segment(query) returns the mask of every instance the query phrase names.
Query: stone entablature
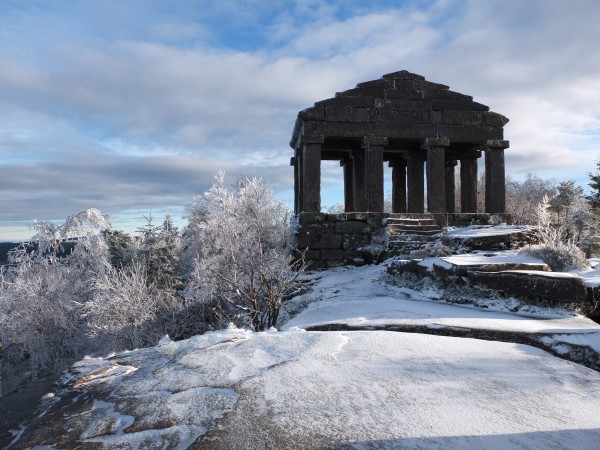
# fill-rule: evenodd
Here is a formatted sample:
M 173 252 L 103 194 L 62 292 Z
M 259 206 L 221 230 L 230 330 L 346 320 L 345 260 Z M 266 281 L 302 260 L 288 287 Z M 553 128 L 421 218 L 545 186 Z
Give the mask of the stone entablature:
M 317 102 L 314 106 L 299 112 L 290 143 L 295 152 L 291 160 L 295 176 L 295 212 L 320 212 L 320 160 L 338 160 L 344 169 L 344 199 L 346 212 L 383 212 L 383 165 L 386 161 L 392 169 L 393 213 L 424 213 L 425 179 L 427 184 L 428 208 L 430 213 L 454 213 L 455 166 L 460 163 L 461 213 L 477 213 L 477 159 L 484 154 L 486 173 L 486 194 L 485 213 L 505 213 L 505 188 L 504 149 L 509 147 L 508 141 L 503 140 L 503 127 L 509 120 L 500 114 L 489 111 L 489 107 L 473 101 L 472 97 L 451 91 L 448 86 L 427 81 L 421 76 L 405 71 L 384 75 L 381 79 L 358 84 L 356 88 L 339 93 L 333 98 Z

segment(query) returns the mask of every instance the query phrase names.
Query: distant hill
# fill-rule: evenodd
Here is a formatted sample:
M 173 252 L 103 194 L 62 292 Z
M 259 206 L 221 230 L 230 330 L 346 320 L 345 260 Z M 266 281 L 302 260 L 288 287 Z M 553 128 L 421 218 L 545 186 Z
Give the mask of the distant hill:
M 8 262 L 7 257 L 8 259 L 8 252 L 19 245 L 19 243 L 7 242 L 0 242 L 0 265 L 6 265 Z
M 8 264 L 8 255 L 9 251 L 16 247 L 20 245 L 20 243 L 6 242 L 0 242 L 0 266 Z M 69 241 L 67 242 L 63 242 L 64 252 L 60 253 L 59 252 L 59 256 L 64 256 L 69 255 L 76 243 L 75 241 Z M 37 245 L 33 245 L 33 250 L 37 249 Z

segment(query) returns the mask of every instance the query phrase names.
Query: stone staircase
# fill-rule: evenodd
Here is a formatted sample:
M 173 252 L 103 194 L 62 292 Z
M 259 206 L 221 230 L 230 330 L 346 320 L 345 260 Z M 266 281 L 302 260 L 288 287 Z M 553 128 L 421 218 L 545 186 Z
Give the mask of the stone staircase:
M 435 241 L 439 236 L 442 230 L 432 217 L 428 215 L 415 215 L 391 214 L 388 220 L 387 231 L 388 229 L 388 252 L 398 255 L 408 255 L 412 251 L 421 249 L 428 244 Z

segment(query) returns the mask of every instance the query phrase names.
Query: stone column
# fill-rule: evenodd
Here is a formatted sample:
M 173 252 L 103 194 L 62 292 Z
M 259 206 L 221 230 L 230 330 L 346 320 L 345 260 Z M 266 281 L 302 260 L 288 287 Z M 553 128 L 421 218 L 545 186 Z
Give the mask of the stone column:
M 477 188 L 478 166 L 476 157 L 472 157 L 470 158 L 464 158 L 460 159 L 460 169 L 461 191 L 461 213 L 477 213 Z
M 365 153 L 364 149 L 355 149 L 352 151 L 353 169 L 353 209 L 357 212 L 367 212 L 366 182 Z
M 406 172 L 407 163 L 405 159 L 398 158 L 390 161 L 389 165 L 392 169 L 392 213 L 407 213 L 407 206 L 406 202 L 407 198 L 406 191 L 406 181 L 407 177 Z
M 295 156 L 290 159 L 290 166 L 293 166 L 294 170 L 294 214 L 298 214 L 299 210 L 299 184 L 298 165 L 298 161 Z
M 493 214 L 496 213 L 505 213 L 505 197 L 506 193 L 505 180 L 505 173 L 504 150 L 509 147 L 509 142 L 504 140 L 489 140 L 484 142 L 483 147 L 485 155 L 485 212 Z
M 425 152 L 421 150 L 410 150 L 409 154 L 407 172 L 408 213 L 418 213 L 422 214 L 424 211 L 424 166 Z
M 446 213 L 456 213 L 455 182 L 455 168 L 457 164 L 457 160 L 447 160 L 446 163 L 445 178 L 446 202 Z
M 446 166 L 445 157 L 446 149 L 449 145 L 449 140 L 446 138 L 426 138 L 423 143 L 422 148 L 427 151 L 427 185 L 428 207 L 429 212 L 434 213 L 447 213 L 446 198 Z
M 321 160 L 321 147 L 324 140 L 324 136 L 302 136 L 302 158 L 303 162 L 302 167 L 302 212 L 320 212 L 320 192 Z
M 366 185 L 366 193 L 367 207 L 366 211 L 373 212 L 383 212 L 384 196 L 383 169 L 383 147 L 387 145 L 387 138 L 378 136 L 365 136 L 362 141 L 362 147 L 365 151 Z
M 340 165 L 343 166 L 344 176 L 344 196 L 345 212 L 354 212 L 354 181 L 353 164 L 351 158 L 344 158 L 340 161 Z

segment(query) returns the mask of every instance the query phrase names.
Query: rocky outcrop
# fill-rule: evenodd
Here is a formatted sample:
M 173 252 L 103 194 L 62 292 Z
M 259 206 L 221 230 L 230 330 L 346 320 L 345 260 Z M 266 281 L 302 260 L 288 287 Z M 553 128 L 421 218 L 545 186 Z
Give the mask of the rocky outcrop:
M 580 277 L 572 274 L 551 272 L 536 271 L 508 270 L 499 272 L 482 272 L 476 271 L 469 274 L 469 280 L 482 285 L 502 292 L 507 295 L 548 302 L 552 304 L 565 303 L 584 303 L 587 299 L 587 292 L 584 280 Z

